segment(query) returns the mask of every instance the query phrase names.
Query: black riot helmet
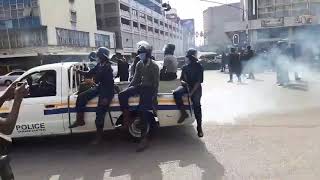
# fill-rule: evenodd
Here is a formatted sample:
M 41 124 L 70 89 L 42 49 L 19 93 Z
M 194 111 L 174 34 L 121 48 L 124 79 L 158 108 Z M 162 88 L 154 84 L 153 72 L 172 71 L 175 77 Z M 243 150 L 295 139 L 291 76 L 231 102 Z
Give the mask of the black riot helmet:
M 148 42 L 144 41 L 141 41 L 137 43 L 137 47 L 138 49 L 137 53 L 138 55 L 142 53 L 146 53 L 148 55 L 146 56 L 150 58 L 152 54 L 152 47 Z
M 89 55 L 88 57 L 91 63 L 92 62 L 93 62 L 97 60 L 97 55 L 96 51 L 92 51 Z
M 164 50 L 164 54 L 167 55 L 174 55 L 175 47 L 175 45 L 173 44 L 167 44 L 166 46 L 165 44 Z
M 196 58 L 197 58 L 197 55 L 198 53 L 196 49 L 190 48 L 186 53 L 186 57 L 191 58 L 191 57 Z
M 98 48 L 97 52 L 97 56 L 100 60 L 105 61 L 109 60 L 110 58 L 110 50 L 108 48 L 104 47 L 99 47 L 101 48 Z

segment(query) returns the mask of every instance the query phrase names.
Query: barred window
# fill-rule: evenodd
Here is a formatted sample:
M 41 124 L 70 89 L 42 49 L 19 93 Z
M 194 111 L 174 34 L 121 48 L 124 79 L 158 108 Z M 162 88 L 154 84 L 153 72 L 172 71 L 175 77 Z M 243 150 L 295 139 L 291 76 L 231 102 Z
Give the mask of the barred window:
M 108 35 L 99 34 L 95 34 L 95 43 L 96 47 L 105 47 L 110 48 L 110 36 Z
M 81 47 L 89 47 L 89 34 L 88 32 L 84 32 L 73 30 L 64 29 L 60 28 L 56 28 L 57 39 L 58 45 L 72 46 Z

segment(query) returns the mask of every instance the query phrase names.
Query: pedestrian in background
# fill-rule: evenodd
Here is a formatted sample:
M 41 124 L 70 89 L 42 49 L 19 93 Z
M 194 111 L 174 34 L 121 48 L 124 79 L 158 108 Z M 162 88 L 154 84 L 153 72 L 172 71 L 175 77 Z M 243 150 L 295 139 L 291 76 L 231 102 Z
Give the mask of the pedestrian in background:
M 242 69 L 241 64 L 240 57 L 239 53 L 236 53 L 236 49 L 235 48 L 231 48 L 230 53 L 228 59 L 229 57 L 229 65 L 228 63 L 230 79 L 228 82 L 231 83 L 233 82 L 233 74 L 237 74 L 236 75 L 238 79 L 239 84 L 240 83 L 242 82 L 241 77 L 241 73 Z
M 116 78 L 120 77 L 120 82 L 127 81 L 129 80 L 129 65 L 127 61 L 122 55 L 121 53 L 116 53 L 116 59 L 118 67 L 118 72 Z
M 221 70 L 221 72 L 225 72 L 227 63 L 227 56 L 225 52 L 223 52 L 222 55 Z
M 247 50 L 245 55 L 246 57 L 247 62 L 246 65 L 247 73 L 248 71 L 249 75 L 248 79 L 253 79 L 253 80 L 255 79 L 254 72 L 254 52 L 251 48 L 251 46 L 247 46 Z

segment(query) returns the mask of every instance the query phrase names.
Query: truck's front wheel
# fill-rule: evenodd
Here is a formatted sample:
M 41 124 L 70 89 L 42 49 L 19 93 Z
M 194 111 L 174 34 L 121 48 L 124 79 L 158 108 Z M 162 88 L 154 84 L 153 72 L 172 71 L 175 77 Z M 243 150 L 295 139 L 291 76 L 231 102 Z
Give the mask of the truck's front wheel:
M 132 137 L 137 138 L 141 138 L 141 120 L 139 116 L 137 116 L 134 121 L 129 127 L 129 132 Z M 151 124 L 147 123 L 147 132 L 146 132 L 147 134 L 150 130 L 150 125 Z

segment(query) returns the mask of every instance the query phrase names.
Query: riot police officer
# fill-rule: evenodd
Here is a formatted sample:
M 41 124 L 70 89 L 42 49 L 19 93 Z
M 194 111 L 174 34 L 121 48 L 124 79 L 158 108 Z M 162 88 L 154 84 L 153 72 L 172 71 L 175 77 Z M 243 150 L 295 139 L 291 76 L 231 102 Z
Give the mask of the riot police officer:
M 123 112 L 124 118 L 124 122 L 128 125 L 131 120 L 130 118 L 130 114 L 128 100 L 131 97 L 135 95 L 140 95 L 139 109 L 138 109 L 141 122 L 141 134 L 142 136 L 141 141 L 137 150 L 138 152 L 142 151 L 146 148 L 148 144 L 148 140 L 147 127 L 150 120 L 150 116 L 149 110 L 154 110 L 154 101 L 157 96 L 158 89 L 159 83 L 159 68 L 157 64 L 151 59 L 152 53 L 152 46 L 148 43 L 144 41 L 138 42 L 138 54 L 140 61 L 136 65 L 134 77 L 130 83 L 128 88 L 121 92 L 120 91 L 119 97 L 120 105 Z
M 89 55 L 88 57 L 90 62 L 88 64 L 89 69 L 93 69 L 97 64 L 97 56 L 96 51 L 92 51 Z
M 177 72 L 178 62 L 176 57 L 174 56 L 175 46 L 174 44 L 167 44 L 164 49 L 164 61 L 163 68 L 160 72 L 160 80 L 163 81 L 171 81 L 176 79 L 177 77 Z
M 241 79 L 242 66 L 241 65 L 240 56 L 237 52 L 236 54 L 236 50 L 235 48 L 231 48 L 229 56 L 229 65 L 228 63 L 229 70 L 230 80 L 227 82 L 232 83 L 233 81 L 233 74 L 236 74 L 238 79 L 239 84 L 240 83 L 242 82 Z
M 183 95 L 188 94 L 191 98 L 195 115 L 197 122 L 197 127 L 198 135 L 199 137 L 203 137 L 202 125 L 202 115 L 201 104 L 202 88 L 201 84 L 203 81 L 203 69 L 202 64 L 198 63 L 197 54 L 197 50 L 193 49 L 189 49 L 187 52 L 186 56 L 188 64 L 183 67 L 180 79 L 181 81 L 181 86 L 176 89 L 173 94 L 177 105 L 180 110 L 181 114 L 181 116 L 178 121 L 178 123 L 183 123 L 186 118 L 188 118 L 188 115 L 186 111 L 183 106 L 183 102 L 182 99 Z
M 109 61 L 110 59 L 109 57 L 110 53 L 109 49 L 104 47 L 100 47 L 97 52 L 97 56 L 98 64 L 94 68 L 87 72 L 83 71 L 77 69 L 76 71 L 81 74 L 84 75 L 94 76 L 96 85 L 88 90 L 79 94 L 77 99 L 76 106 L 77 116 L 76 120 L 73 124 L 68 127 L 73 128 L 80 126 L 84 126 L 85 124 L 84 117 L 85 107 L 88 101 L 92 99 L 97 96 L 99 96 L 99 98 L 96 113 L 96 118 L 95 122 L 97 130 L 96 138 L 93 144 L 97 144 L 101 142 L 102 138 L 104 123 L 105 115 L 113 98 L 114 94 L 114 86 L 113 71 L 111 65 Z

